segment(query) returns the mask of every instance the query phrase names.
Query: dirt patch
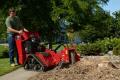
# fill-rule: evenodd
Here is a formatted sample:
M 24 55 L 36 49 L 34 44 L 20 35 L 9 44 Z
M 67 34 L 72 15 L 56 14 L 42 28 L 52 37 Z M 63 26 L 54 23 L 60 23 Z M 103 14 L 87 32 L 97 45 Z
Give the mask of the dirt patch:
M 46 72 L 41 72 L 37 75 L 33 77 L 32 77 L 28 80 L 119 80 L 120 78 L 120 68 L 119 70 L 120 66 L 119 58 L 117 59 L 118 58 L 102 57 L 84 57 L 80 60 L 82 61 L 77 62 L 76 64 L 72 65 L 68 68 L 60 69 L 58 70 L 54 69 L 50 71 Z

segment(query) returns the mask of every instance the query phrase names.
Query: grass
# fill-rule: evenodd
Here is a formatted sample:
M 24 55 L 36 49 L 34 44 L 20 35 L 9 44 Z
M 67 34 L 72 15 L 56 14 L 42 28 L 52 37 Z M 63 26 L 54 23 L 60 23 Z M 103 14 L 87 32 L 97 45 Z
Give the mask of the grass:
M 56 51 L 58 52 L 62 50 L 63 50 L 64 46 L 62 44 Z M 53 46 L 53 50 L 57 48 L 59 45 L 57 44 L 53 45 L 51 46 Z
M 20 67 L 20 66 L 11 67 L 9 62 L 8 53 L 8 47 L 0 45 L 0 76 L 8 73 L 15 70 L 16 69 Z
M 7 54 L 8 50 L 8 47 L 6 46 L 0 45 L 0 58 L 7 57 L 8 57 L 8 52 Z
M 21 66 L 19 66 L 11 67 L 9 62 L 9 58 L 1 58 L 0 61 L 0 76 L 8 73 L 15 70 Z

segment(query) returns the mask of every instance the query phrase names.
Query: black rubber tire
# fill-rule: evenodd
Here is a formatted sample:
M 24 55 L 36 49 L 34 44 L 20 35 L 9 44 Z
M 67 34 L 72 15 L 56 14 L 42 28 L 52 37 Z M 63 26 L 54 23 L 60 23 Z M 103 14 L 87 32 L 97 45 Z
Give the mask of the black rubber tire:
M 74 52 L 70 52 L 70 56 L 71 64 L 75 64 L 76 60 L 75 57 L 75 53 Z

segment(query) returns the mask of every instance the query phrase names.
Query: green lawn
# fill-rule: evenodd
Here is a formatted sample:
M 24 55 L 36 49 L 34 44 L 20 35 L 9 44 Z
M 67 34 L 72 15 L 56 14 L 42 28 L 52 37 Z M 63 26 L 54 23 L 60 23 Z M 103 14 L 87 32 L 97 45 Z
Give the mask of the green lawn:
M 19 66 L 11 67 L 9 62 L 8 53 L 8 47 L 4 46 L 1 46 L 0 44 L 0 76 L 10 72 L 18 68 L 19 67 L 21 66 Z
M 6 46 L 0 45 L 0 58 L 4 58 L 8 57 L 8 47 Z
M 9 58 L 1 58 L 0 61 L 0 76 L 10 72 L 20 67 L 20 66 L 11 67 L 9 63 Z

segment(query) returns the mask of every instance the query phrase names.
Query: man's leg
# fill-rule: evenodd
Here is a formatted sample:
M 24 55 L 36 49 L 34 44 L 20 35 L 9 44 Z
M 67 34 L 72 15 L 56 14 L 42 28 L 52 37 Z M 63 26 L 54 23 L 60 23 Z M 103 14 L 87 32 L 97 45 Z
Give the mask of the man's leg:
M 14 36 L 12 34 L 8 34 L 8 39 L 9 51 L 10 64 L 14 64 L 15 63 L 14 60 L 14 47 L 15 43 Z

